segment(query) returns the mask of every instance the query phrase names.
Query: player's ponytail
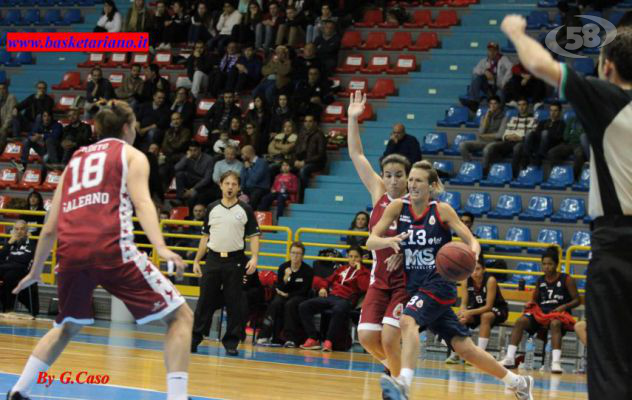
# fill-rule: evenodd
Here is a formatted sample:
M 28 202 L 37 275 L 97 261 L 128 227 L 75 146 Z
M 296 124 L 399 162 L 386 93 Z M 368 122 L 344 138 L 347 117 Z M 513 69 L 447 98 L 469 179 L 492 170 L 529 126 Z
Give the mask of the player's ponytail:
M 430 162 L 426 160 L 415 162 L 411 168 L 425 170 L 428 174 L 428 181 L 431 187 L 430 190 L 430 195 L 434 198 L 443 193 L 444 187 L 439 177 L 438 172 L 434 168 Z
M 110 100 L 110 101 L 98 103 L 99 109 L 94 118 L 95 124 L 95 130 L 98 140 L 109 137 L 122 138 L 124 134 L 124 128 L 125 124 L 133 124 L 135 118 L 133 110 L 126 102 L 118 100 Z

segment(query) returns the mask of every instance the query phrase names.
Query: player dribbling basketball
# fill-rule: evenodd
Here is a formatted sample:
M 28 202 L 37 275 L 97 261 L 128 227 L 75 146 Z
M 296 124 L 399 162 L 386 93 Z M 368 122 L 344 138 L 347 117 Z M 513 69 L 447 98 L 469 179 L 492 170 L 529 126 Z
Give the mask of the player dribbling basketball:
M 435 259 L 440 248 L 451 240 L 451 229 L 463 240 L 478 257 L 481 247 L 470 231 L 460 220 L 453 208 L 448 204 L 429 200 L 443 189 L 437 173 L 426 160 L 414 164 L 408 178 L 409 199 L 396 200 L 391 203 L 369 237 L 367 247 L 373 250 L 391 248 L 396 252 L 403 251 L 407 290 L 411 297 L 400 320 L 402 339 L 402 368 L 398 378 L 383 376 L 381 382 L 384 398 L 397 400 L 408 399 L 420 346 L 419 341 L 419 329 L 429 329 L 440 336 L 466 361 L 503 381 L 515 394 L 518 400 L 532 400 L 533 378 L 514 374 L 503 367 L 490 355 L 473 344 L 468 327 L 462 326 L 450 306 L 456 302 L 456 283 L 445 279 L 436 272 Z M 398 235 L 393 237 L 382 237 L 393 222 L 397 224 Z

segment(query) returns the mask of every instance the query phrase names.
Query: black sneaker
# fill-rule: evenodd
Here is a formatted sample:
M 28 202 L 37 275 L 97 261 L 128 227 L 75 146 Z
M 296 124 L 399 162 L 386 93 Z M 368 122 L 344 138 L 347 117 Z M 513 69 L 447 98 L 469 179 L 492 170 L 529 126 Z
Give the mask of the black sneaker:
M 18 392 L 13 392 L 13 394 L 10 390 L 8 393 L 7 391 L 7 395 L 6 399 L 9 400 L 29 400 L 31 399 L 22 395 Z

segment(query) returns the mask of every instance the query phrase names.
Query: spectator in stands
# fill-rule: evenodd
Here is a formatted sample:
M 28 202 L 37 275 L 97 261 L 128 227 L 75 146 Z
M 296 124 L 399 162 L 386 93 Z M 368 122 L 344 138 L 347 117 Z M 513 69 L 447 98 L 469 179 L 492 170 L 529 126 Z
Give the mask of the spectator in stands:
M 315 115 L 306 115 L 303 124 L 303 128 L 299 134 L 295 148 L 293 167 L 299 171 L 300 187 L 300 202 L 304 197 L 304 192 L 309 183 L 310 178 L 312 173 L 321 171 L 325 168 L 327 160 L 326 145 L 326 140 L 322 131 L 319 127 Z
M 240 142 L 239 142 L 238 146 L 242 147 L 246 145 L 252 145 L 257 151 L 257 145 L 259 138 L 259 130 L 257 125 L 255 122 L 247 121 L 244 127 Z M 258 153 L 258 155 L 263 155 L 262 153 Z
M 368 288 L 370 277 L 369 269 L 362 265 L 363 250 L 357 246 L 348 250 L 348 265 L 338 267 L 333 274 L 329 276 L 323 284 L 316 287 L 319 296 L 305 301 L 299 305 L 299 314 L 308 338 L 300 347 L 309 350 L 316 350 L 321 349 L 320 334 L 314 325 L 313 318 L 315 314 L 321 314 L 327 310 L 332 310 L 332 314 L 327 331 L 323 338 L 322 349 L 328 352 L 333 350 L 334 341 L 344 330 L 348 328 L 347 324 L 349 313 L 356 305 L 357 301 Z
M 314 44 L 316 47 L 316 52 L 317 56 L 322 62 L 324 76 L 330 77 L 338 63 L 338 55 L 341 44 L 341 37 L 336 31 L 336 24 L 330 20 L 324 22 L 321 35 L 314 40 Z
M 297 108 L 297 112 L 301 116 L 308 114 L 320 115 L 328 104 L 332 103 L 334 99 L 331 88 L 331 81 L 322 78 L 319 70 L 315 67 L 311 67 L 308 73 L 308 77 L 307 81 L 302 81 L 297 84 L 293 101 Z
M 175 165 L 186 153 L 192 138 L 192 134 L 189 128 L 184 126 L 182 115 L 178 112 L 171 113 L 171 122 L 169 127 L 166 131 L 160 147 L 161 153 L 164 158 L 161 167 L 161 177 L 166 182 L 170 182 L 173 176 Z
M 230 138 L 235 140 L 239 142 L 240 148 L 244 146 L 243 140 L 245 128 L 242 125 L 242 119 L 239 117 L 232 117 L 230 123 L 228 133 Z
M 165 29 L 165 25 L 166 21 L 170 18 L 169 15 L 166 3 L 166 0 L 158 0 L 156 3 L 156 9 L 153 15 L 153 17 L 149 24 L 149 40 L 151 48 L 159 47 L 160 48 L 164 47 L 164 43 L 166 42 Z
M 247 121 L 254 123 L 258 128 L 258 134 L 255 146 L 256 154 L 265 154 L 266 146 L 268 142 L 269 134 L 270 112 L 265 99 L 263 96 L 253 96 L 253 107 L 247 113 L 246 117 Z
M 33 259 L 35 248 L 34 244 L 29 238 L 27 223 L 24 219 L 17 220 L 11 231 L 11 235 L 4 246 L 0 250 L 0 279 L 3 283 L 0 287 L 0 303 L 2 303 L 2 312 L 4 313 L 13 311 L 15 300 L 15 296 L 11 293 L 21 279 L 26 276 L 31 265 Z
M 262 48 L 264 35 L 262 22 L 263 18 L 261 7 L 256 1 L 248 1 L 246 13 L 245 11 L 240 25 L 234 28 L 233 35 L 237 42 L 243 44 L 247 43 L 250 44 L 254 43 L 256 49 Z
M 355 216 L 348 230 L 353 231 L 368 232 L 369 213 L 363 211 L 359 211 Z M 353 246 L 365 246 L 368 236 L 364 236 L 346 235 L 346 244 Z
M 281 173 L 277 174 L 270 192 L 263 197 L 260 203 L 259 208 L 260 211 L 268 211 L 275 200 L 277 203 L 276 215 L 277 219 L 282 216 L 287 202 L 296 203 L 298 199 L 298 195 L 299 183 L 296 175 L 292 174 L 290 165 L 288 161 L 283 161 L 281 165 Z
M 460 217 L 461 222 L 471 231 L 474 223 L 475 219 L 474 215 L 470 212 L 469 211 L 465 211 Z
M 209 13 L 206 3 L 201 0 L 197 5 L 196 12 L 192 15 L 188 35 L 188 43 L 194 43 L 198 42 L 206 43 L 211 39 L 213 30 L 213 25 L 212 27 L 213 19 L 211 13 Z
M 150 32 L 151 20 L 153 16 L 145 4 L 145 0 L 134 0 L 132 7 L 130 7 L 126 16 L 123 31 L 128 32 Z
M 160 67 L 156 64 L 149 64 L 145 71 L 146 78 L 143 84 L 139 101 L 144 102 L 151 101 L 154 97 L 155 92 L 161 90 L 165 95 L 165 99 L 169 102 L 171 87 L 169 81 L 160 75 Z
M 225 131 L 221 131 L 218 139 L 213 146 L 213 152 L 216 157 L 221 158 L 224 154 L 227 147 L 231 146 L 237 148 L 239 147 L 240 143 L 239 141 L 230 138 L 229 133 Z
M 473 77 L 470 86 L 470 90 L 469 94 L 471 103 L 465 104 L 471 108 L 476 109 L 482 97 L 490 97 L 494 95 L 502 96 L 502 90 L 511 77 L 512 62 L 504 55 L 500 51 L 498 43 L 494 42 L 489 42 L 487 46 L 487 57 L 480 60 L 473 70 Z
M 280 44 L 287 44 L 287 46 L 295 48 L 304 42 L 305 34 L 304 27 L 305 23 L 302 17 L 293 6 L 288 6 L 286 9 L 286 20 L 279 28 L 277 39 Z
M 218 185 L 220 184 L 220 179 L 223 174 L 229 171 L 233 171 L 241 175 L 243 168 L 243 163 L 237 159 L 238 150 L 237 147 L 227 146 L 224 150 L 224 159 L 215 163 L 213 170 L 212 176 L 212 180 Z
M 502 362 L 505 367 L 515 367 L 515 356 L 517 348 L 525 331 L 530 335 L 538 334 L 542 338 L 546 338 L 547 330 L 551 332 L 552 357 L 551 372 L 556 374 L 563 372 L 561 365 L 561 358 L 562 338 L 565 333 L 573 330 L 574 320 L 569 311 L 581 304 L 575 281 L 571 276 L 558 271 L 559 261 L 558 247 L 553 246 L 548 248 L 541 256 L 543 276 L 538 277 L 531 301 L 525 305 L 525 312 L 515 323 L 506 355 Z
M 190 16 L 187 14 L 182 0 L 174 0 L 171 5 L 172 12 L 171 16 L 167 18 L 164 24 L 165 25 L 164 30 L 163 40 L 169 43 L 158 46 L 157 50 L 166 49 L 170 49 L 171 46 L 182 43 L 186 43 L 190 24 Z
M 264 95 L 268 104 L 272 104 L 276 96 L 282 91 L 287 89 L 290 83 L 291 65 L 288 48 L 284 46 L 277 46 L 276 50 L 267 63 L 263 66 L 262 71 L 264 78 L 254 90 L 252 94 L 253 97 Z
M 192 131 L 193 127 L 193 123 L 195 116 L 195 104 L 191 100 L 189 95 L 189 91 L 186 87 L 181 87 L 176 90 L 176 96 L 170 108 L 171 112 L 178 112 L 181 117 L 183 126 Z
M 308 80 L 308 72 L 310 68 L 317 68 L 322 76 L 323 68 L 322 63 L 316 54 L 316 46 L 312 43 L 308 43 L 303 48 L 302 54 L 295 58 L 292 63 L 292 80 L 294 84 L 297 84 Z
M 24 139 L 23 144 L 21 159 L 23 170 L 27 168 L 30 149 L 34 149 L 44 162 L 52 164 L 56 164 L 60 162 L 59 154 L 60 144 L 63 129 L 60 123 L 53 119 L 52 113 L 48 111 L 43 111 L 40 121 L 36 122 L 31 131 L 28 138 Z
M 396 123 L 393 127 L 388 143 L 382 157 L 383 158 L 391 154 L 400 154 L 406 157 L 412 165 L 416 162 L 422 159 L 421 147 L 416 137 L 413 136 L 406 133 L 405 126 L 401 123 Z
M 489 108 L 486 114 L 481 119 L 478 131 L 478 140 L 472 141 L 465 141 L 460 143 L 459 148 L 463 160 L 467 162 L 471 161 L 473 152 L 477 152 L 483 150 L 489 143 L 500 141 L 501 137 L 499 130 L 505 116 L 505 113 L 500 100 L 499 96 L 490 96 L 488 103 Z
M 116 33 L 121 31 L 122 23 L 122 19 L 120 14 L 113 0 L 105 0 L 104 2 L 102 15 L 98 21 L 96 26 L 93 31 L 96 32 L 101 32 Z
M 185 156 L 175 165 L 176 189 L 177 198 L 182 201 L 186 201 L 190 207 L 199 203 L 207 204 L 211 202 L 218 191 L 214 190 L 212 178 L 213 170 L 213 158 L 209 155 L 201 151 L 201 145 L 195 141 L 191 141 Z
M 297 142 L 298 136 L 294 122 L 291 120 L 286 120 L 283 124 L 283 129 L 272 137 L 268 147 L 268 156 L 276 163 L 283 161 L 291 161 L 293 157 L 295 147 Z
M 161 143 L 164 133 L 169 126 L 170 118 L 170 114 L 169 107 L 166 103 L 166 95 L 163 91 L 159 90 L 154 93 L 153 101 L 144 103 L 139 106 L 136 115 L 136 125 L 137 135 L 135 143 L 135 147 L 140 149 L 146 151 L 151 143 Z
M 262 22 L 264 33 L 263 46 L 263 50 L 267 51 L 269 49 L 274 45 L 278 45 L 277 34 L 280 25 L 284 23 L 285 19 L 283 14 L 279 8 L 278 4 L 274 2 L 270 2 L 268 8 L 268 14 L 265 15 Z
M 207 51 L 204 42 L 200 41 L 196 41 L 194 47 L 193 54 L 186 60 L 187 74 L 192 83 L 191 90 L 193 96 L 198 100 L 201 94 L 206 92 L 209 84 L 209 75 L 212 71 L 215 62 L 215 58 L 213 54 Z
M 231 1 L 225 1 L 223 5 L 223 11 L 218 20 L 216 27 L 218 33 L 210 42 L 210 49 L 213 50 L 217 49 L 218 53 L 222 54 L 231 37 L 232 32 L 234 27 L 239 25 L 242 19 L 242 15 L 234 6 Z
M 115 97 L 114 90 L 110 81 L 103 77 L 103 73 L 100 67 L 93 67 L 90 74 L 91 78 L 87 85 L 85 109 L 87 113 L 98 101 L 105 100 L 109 100 Z
M 566 122 L 562 142 L 554 146 L 548 151 L 547 158 L 553 165 L 562 164 L 570 155 L 574 155 L 573 166 L 575 180 L 579 179 L 583 167 L 589 156 L 581 142 L 581 137 L 586 135 L 585 131 L 580 121 L 574 116 Z
M 44 207 L 44 201 L 42 195 L 38 191 L 34 190 L 28 194 L 26 201 L 26 205 L 25 209 L 31 211 L 38 211 L 42 212 L 46 211 Z M 45 215 L 23 215 L 23 219 L 32 226 L 28 226 L 28 233 L 31 237 L 35 236 L 39 236 L 40 230 L 41 232 L 41 227 L 36 227 L 31 225 L 36 224 L 43 225 L 45 221 Z M 35 243 L 38 241 L 34 240 L 32 241 Z
M 256 54 L 254 48 L 251 46 L 247 46 L 244 50 L 242 55 L 236 64 L 236 66 L 238 73 L 237 83 L 235 89 L 236 94 L 247 89 L 252 89 L 260 82 L 261 78 L 262 62 Z
M 9 136 L 13 136 L 13 118 L 14 120 L 13 111 L 17 104 L 16 97 L 8 92 L 8 86 L 6 82 L 0 83 L 0 153 L 4 150 Z
M 304 260 L 305 246 L 300 242 L 293 242 L 290 248 L 290 260 L 281 264 L 277 271 L 276 294 L 266 310 L 262 327 L 257 340 L 257 344 L 264 345 L 280 341 L 282 335 L 285 339 L 284 346 L 290 348 L 296 347 L 296 333 L 300 328 L 298 310 L 301 303 L 307 299 L 312 285 L 313 277 L 313 270 Z
M 138 100 L 141 96 L 144 80 L 140 77 L 141 67 L 139 64 L 133 64 L 130 70 L 130 74 L 123 79 L 122 85 L 115 89 L 115 94 L 117 98 L 128 102 L 132 107 L 136 106 Z M 136 0 L 141 1 L 143 0 Z
M 332 14 L 329 4 L 323 4 L 321 7 L 321 15 L 315 19 L 314 23 L 307 25 L 306 34 L 306 43 L 314 43 L 317 38 L 321 36 L 321 31 L 324 31 L 324 26 L 327 21 L 333 21 L 334 23 L 337 21 L 337 17 Z
M 489 143 L 483 150 L 483 170 L 486 175 L 489 171 L 491 164 L 513 153 L 513 164 L 512 166 L 514 177 L 517 177 L 519 173 L 519 165 L 516 164 L 517 157 L 517 153 L 520 149 L 519 145 L 524 139 L 524 137 L 536 127 L 536 121 L 532 113 L 529 112 L 529 103 L 523 98 L 518 101 L 518 115 L 510 118 L 504 118 L 499 131 L 502 136 L 502 141 Z
M 241 188 L 243 193 L 249 196 L 249 203 L 253 210 L 257 210 L 262 198 L 269 192 L 271 183 L 270 180 L 270 173 L 267 161 L 262 157 L 258 157 L 253 146 L 248 145 L 242 148 L 241 153 L 244 166 L 241 173 Z
M 236 65 L 241 56 L 237 43 L 231 41 L 226 47 L 226 52 L 219 62 L 218 68 L 215 69 L 211 77 L 209 90 L 214 98 L 218 93 L 227 92 L 236 92 L 237 81 L 239 76 L 239 71 Z
M 287 120 L 292 120 L 294 116 L 293 114 L 293 110 L 289 102 L 288 95 L 284 94 L 280 94 L 277 98 L 272 108 L 271 117 L 269 128 L 270 135 L 273 136 L 277 133 L 281 131 L 283 127 L 283 123 Z
M 73 108 L 68 111 L 68 124 L 64 126 L 61 138 L 61 145 L 63 152 L 62 163 L 66 165 L 74 153 L 79 147 L 88 145 L 94 143 L 91 126 L 81 121 L 80 116 L 80 110 Z
M 550 149 L 562 143 L 564 134 L 565 124 L 561 117 L 561 111 L 562 105 L 558 102 L 553 102 L 549 108 L 549 118 L 538 123 L 535 129 L 527 134 L 523 143 L 520 143 L 514 154 L 518 159 L 512 163 L 518 166 L 522 169 L 528 165 L 541 166 L 543 160 L 547 155 Z
M 52 97 L 47 94 L 47 83 L 43 81 L 38 81 L 36 85 L 36 93 L 28 96 L 27 98 L 18 103 L 14 110 L 15 122 L 13 127 L 14 131 L 14 137 L 20 137 L 20 131 L 30 131 L 35 123 L 41 116 L 44 111 L 48 111 L 51 115 L 54 107 L 54 101 Z
M 187 216 L 184 220 L 202 222 L 204 221 L 207 204 L 199 203 L 193 206 L 191 215 Z M 203 226 L 186 225 L 182 232 L 183 234 L 194 235 L 202 235 L 203 230 Z M 198 239 L 179 239 L 175 246 L 197 248 L 199 241 Z M 190 250 L 185 252 L 184 258 L 188 260 L 193 260 L 196 252 L 195 250 Z
M 528 72 L 520 62 L 512 67 L 511 72 L 512 73 L 511 77 L 503 89 L 504 101 L 512 105 L 520 98 L 526 98 L 535 103 L 541 103 L 546 96 L 546 85 L 543 81 L 536 78 Z
M 213 139 L 209 138 L 213 144 L 217 138 L 220 131 L 228 131 L 230 128 L 230 122 L 233 117 L 240 117 L 242 113 L 240 108 L 235 103 L 234 95 L 232 91 L 227 91 L 223 93 L 223 101 L 216 101 L 213 105 L 207 112 L 204 118 L 204 124 L 209 132 L 210 135 L 213 135 Z

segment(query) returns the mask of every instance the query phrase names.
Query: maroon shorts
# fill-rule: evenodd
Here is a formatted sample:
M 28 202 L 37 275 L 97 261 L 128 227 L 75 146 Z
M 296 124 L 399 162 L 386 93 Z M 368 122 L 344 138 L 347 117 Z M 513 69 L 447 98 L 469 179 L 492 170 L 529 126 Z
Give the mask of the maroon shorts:
M 60 268 L 57 277 L 58 287 L 59 313 L 55 320 L 55 327 L 60 326 L 67 322 L 86 325 L 94 322 L 93 308 L 92 303 L 94 289 L 100 285 L 112 295 L 120 299 L 127 307 L 138 323 L 142 324 L 162 318 L 183 304 L 185 300 L 169 280 L 144 256 L 140 256 L 134 261 L 112 268 L 83 268 L 79 269 L 65 268 Z
M 364 330 L 381 331 L 384 323 L 399 328 L 399 321 L 405 305 L 410 297 L 404 287 L 393 289 L 380 289 L 373 286 L 370 286 L 364 299 L 359 322 L 358 330 Z

